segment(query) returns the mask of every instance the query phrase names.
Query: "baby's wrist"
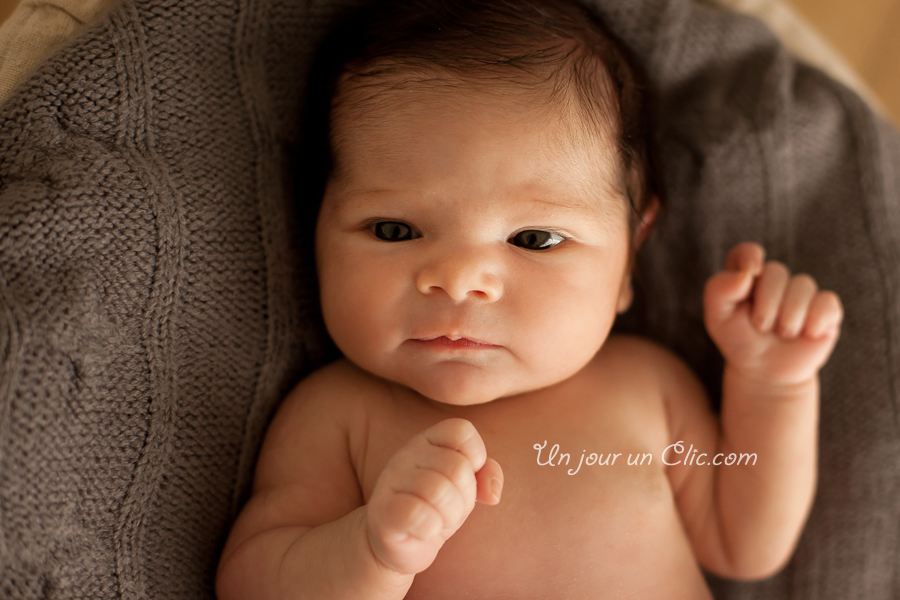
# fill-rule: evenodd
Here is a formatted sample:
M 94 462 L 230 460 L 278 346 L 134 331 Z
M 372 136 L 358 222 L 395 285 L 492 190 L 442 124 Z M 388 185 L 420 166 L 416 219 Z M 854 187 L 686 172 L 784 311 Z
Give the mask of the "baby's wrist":
M 790 382 L 776 381 L 774 377 L 765 370 L 741 367 L 726 363 L 724 375 L 724 388 L 733 391 L 740 390 L 741 394 L 758 398 L 768 398 L 786 400 L 791 398 L 804 397 L 818 393 L 818 371 L 804 381 Z
M 350 579 L 356 579 L 352 587 L 358 592 L 364 593 L 365 597 L 380 600 L 399 599 L 405 596 L 412 582 L 413 576 L 398 573 L 386 565 L 377 555 L 371 545 L 367 516 L 368 506 L 363 505 L 344 517 L 350 520 L 345 524 L 354 541 L 353 549 L 344 555 L 344 565 L 354 565 L 346 574 L 347 578 L 346 584 Z
M 415 574 L 408 573 L 404 573 L 389 564 L 380 557 L 376 548 L 377 542 L 370 526 L 369 526 L 367 514 L 364 523 L 364 533 L 365 545 L 369 566 L 369 571 L 376 579 L 385 584 L 392 586 L 409 586 Z M 367 505 L 361 508 L 363 511 L 367 511 L 369 507 Z

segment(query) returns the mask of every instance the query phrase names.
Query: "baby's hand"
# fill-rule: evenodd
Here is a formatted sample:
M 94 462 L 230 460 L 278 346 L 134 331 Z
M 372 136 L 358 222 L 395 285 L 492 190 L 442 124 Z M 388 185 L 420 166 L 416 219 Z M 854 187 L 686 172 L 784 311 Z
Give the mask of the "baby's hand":
M 745 242 L 732 247 L 727 257 L 725 270 L 710 278 L 704 290 L 704 317 L 707 330 L 729 365 L 777 385 L 801 383 L 811 379 L 827 360 L 837 340 L 843 315 L 842 305 L 837 295 L 830 291 L 819 291 L 816 283 L 810 276 L 802 274 L 791 277 L 790 272 L 782 263 L 771 261 L 764 264 L 765 251 L 757 243 Z
M 415 574 L 429 567 L 445 541 L 456 532 L 474 508 L 476 500 L 488 504 L 498 504 L 503 483 L 503 474 L 498 462 L 487 457 L 484 441 L 471 422 L 456 417 L 442 421 L 412 438 L 392 457 L 379 477 L 367 506 L 367 525 L 370 544 L 377 558 L 390 569 L 402 574 Z

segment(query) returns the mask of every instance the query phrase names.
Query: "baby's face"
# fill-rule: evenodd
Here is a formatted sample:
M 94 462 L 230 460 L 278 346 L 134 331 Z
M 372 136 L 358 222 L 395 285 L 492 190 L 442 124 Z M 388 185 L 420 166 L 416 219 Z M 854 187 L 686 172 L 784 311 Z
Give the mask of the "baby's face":
M 332 338 L 348 359 L 371 373 L 409 387 L 434 401 L 457 405 L 478 404 L 555 384 L 573 375 L 589 361 L 605 341 L 617 313 L 626 309 L 631 299 L 628 259 L 627 204 L 613 193 L 611 151 L 605 145 L 570 136 L 555 113 L 508 100 L 514 96 L 468 88 L 463 90 L 409 90 L 365 107 L 365 113 L 351 110 L 336 117 L 338 168 L 326 188 L 316 232 L 316 253 L 324 320 Z

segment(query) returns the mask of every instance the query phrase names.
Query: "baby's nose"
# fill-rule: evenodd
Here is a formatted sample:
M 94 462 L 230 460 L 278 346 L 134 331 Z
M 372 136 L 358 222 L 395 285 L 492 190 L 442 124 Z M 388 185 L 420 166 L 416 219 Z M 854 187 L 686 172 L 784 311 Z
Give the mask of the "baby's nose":
M 468 299 L 492 302 L 499 300 L 503 293 L 503 285 L 497 274 L 498 267 L 489 250 L 470 248 L 449 250 L 428 260 L 417 274 L 416 284 L 419 291 L 424 294 L 446 293 L 456 305 Z

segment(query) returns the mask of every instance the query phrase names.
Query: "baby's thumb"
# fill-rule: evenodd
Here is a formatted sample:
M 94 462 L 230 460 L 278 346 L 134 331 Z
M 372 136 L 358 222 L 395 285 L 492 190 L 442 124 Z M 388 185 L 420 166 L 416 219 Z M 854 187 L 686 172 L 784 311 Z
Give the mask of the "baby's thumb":
M 708 328 L 728 319 L 734 312 L 739 303 L 749 298 L 753 287 L 754 278 L 749 271 L 729 271 L 719 272 L 708 280 L 704 290 L 703 299 L 705 320 Z
M 489 457 L 482 468 L 476 474 L 477 491 L 476 500 L 485 504 L 494 505 L 500 501 L 504 478 L 502 469 L 497 461 Z

